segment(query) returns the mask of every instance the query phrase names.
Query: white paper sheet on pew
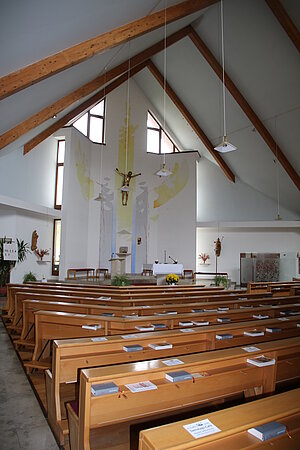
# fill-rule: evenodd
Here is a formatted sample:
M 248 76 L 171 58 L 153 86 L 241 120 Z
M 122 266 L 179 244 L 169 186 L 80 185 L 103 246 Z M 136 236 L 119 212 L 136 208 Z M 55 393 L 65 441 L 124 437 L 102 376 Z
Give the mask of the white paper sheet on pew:
M 97 298 L 104 301 L 112 300 L 111 299 L 111 297 L 100 296 L 100 297 Z
M 172 359 L 168 360 L 162 361 L 162 363 L 168 366 L 172 366 L 180 364 L 184 364 L 184 362 L 178 359 Z
M 185 328 L 187 329 L 180 329 L 180 332 L 187 333 L 195 332 L 195 330 L 190 328 Z
M 187 431 L 196 439 L 216 433 L 222 431 L 217 427 L 208 419 L 205 419 L 200 421 L 186 425 L 183 426 L 186 430 Z
M 134 339 L 139 337 L 135 334 L 128 334 L 126 335 L 125 335 L 120 336 L 124 339 Z
M 151 382 L 149 381 L 142 381 L 144 382 L 140 382 L 131 384 L 126 384 L 125 386 L 133 393 L 157 389 L 157 386 Z
M 251 352 L 260 351 L 260 349 L 254 346 L 246 346 L 248 347 L 243 347 L 241 348 L 247 352 Z
M 96 342 L 102 342 L 107 341 L 107 338 L 105 337 L 94 337 L 96 338 L 91 338 L 91 341 Z

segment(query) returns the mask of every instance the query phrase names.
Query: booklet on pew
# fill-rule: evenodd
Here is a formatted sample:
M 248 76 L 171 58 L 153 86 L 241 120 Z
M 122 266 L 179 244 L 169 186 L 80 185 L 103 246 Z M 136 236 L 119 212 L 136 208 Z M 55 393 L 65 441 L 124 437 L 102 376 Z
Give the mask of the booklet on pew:
M 233 338 L 233 335 L 228 333 L 223 333 L 225 334 L 216 334 L 216 339 L 219 340 L 224 340 Z
M 209 325 L 210 322 L 208 321 L 193 321 L 193 324 L 197 326 L 202 326 Z
M 260 330 L 259 330 L 253 329 L 255 330 L 244 331 L 244 335 L 253 337 L 264 336 L 264 331 Z
M 152 331 L 156 328 L 155 327 L 151 325 L 152 326 L 135 326 L 136 329 L 140 331 Z
M 114 313 L 110 313 L 104 312 L 106 313 L 102 313 L 101 316 L 113 317 L 116 315 Z
M 274 421 L 252 428 L 248 429 L 248 433 L 249 433 L 262 441 L 265 441 L 285 434 L 287 430 L 286 426 L 285 425 L 275 421 Z
M 111 300 L 111 297 L 101 296 L 99 297 L 98 298 L 98 299 L 106 301 Z
M 217 312 L 217 309 L 204 309 L 204 312 Z
M 85 325 L 82 325 L 82 328 L 85 329 L 92 330 L 96 330 L 101 329 L 101 324 L 89 324 Z
M 159 350 L 168 349 L 173 347 L 173 345 L 167 342 L 164 342 L 160 343 L 156 343 L 150 344 L 147 346 L 155 350 Z
M 123 350 L 127 352 L 133 352 L 142 351 L 143 349 L 144 348 L 140 345 L 136 344 L 137 345 L 129 345 L 123 346 Z
M 193 321 L 179 321 L 179 326 L 183 326 L 184 327 L 189 326 L 193 326 Z
M 254 313 L 253 318 L 258 319 L 268 319 L 269 317 L 269 315 L 255 314 Z
M 282 329 L 278 327 L 266 327 L 266 332 L 273 333 L 277 333 L 282 331 Z
M 192 309 L 191 312 L 194 313 L 200 313 L 204 312 L 204 309 Z
M 163 329 L 167 328 L 167 325 L 162 323 L 158 323 L 160 324 L 151 324 L 154 328 L 155 329 Z
M 139 317 L 138 314 L 133 314 L 129 315 L 122 315 L 123 318 L 135 318 Z
M 217 322 L 222 323 L 227 323 L 231 322 L 231 319 L 227 317 L 223 317 L 225 318 L 217 318 Z
M 280 315 L 286 316 L 284 315 L 290 315 L 292 311 L 290 310 L 282 310 L 284 311 L 280 311 Z
M 223 311 L 228 311 L 229 309 L 229 307 L 218 307 L 218 311 L 222 312 Z
M 297 323 L 297 327 L 299 327 L 300 329 L 300 323 Z
M 256 366 L 261 367 L 272 365 L 276 364 L 275 363 L 275 359 L 273 358 L 266 357 L 263 355 L 260 356 L 255 358 L 248 358 L 247 361 L 248 363 Z
M 95 396 L 100 396 L 110 394 L 117 393 L 119 390 L 118 386 L 113 382 L 106 382 L 108 383 L 96 384 L 92 385 L 91 388 L 91 393 Z
M 176 382 L 190 380 L 193 378 L 191 374 L 189 372 L 182 370 L 181 371 L 177 371 L 171 372 L 166 373 L 165 376 L 166 380 L 173 382 Z
M 240 305 L 240 309 L 249 309 L 253 308 L 253 305 Z
M 126 384 L 125 386 L 133 393 L 141 392 L 146 391 L 153 390 L 157 389 L 157 386 L 153 383 L 149 381 L 142 381 L 144 382 L 140 382 L 131 384 Z
M 157 312 L 153 314 L 157 316 L 161 316 L 168 315 L 177 314 L 177 311 L 164 311 L 162 312 Z

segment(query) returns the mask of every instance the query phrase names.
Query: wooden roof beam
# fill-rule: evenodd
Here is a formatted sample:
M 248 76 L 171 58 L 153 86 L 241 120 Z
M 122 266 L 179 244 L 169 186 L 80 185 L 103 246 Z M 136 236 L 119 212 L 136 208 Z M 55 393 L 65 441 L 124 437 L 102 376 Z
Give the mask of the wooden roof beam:
M 279 0 L 265 0 L 269 7 L 272 11 L 287 34 L 299 52 L 300 52 L 300 33 L 297 27 L 284 8 Z
M 11 129 L 3 133 L 0 137 L 0 149 L 5 147 L 33 129 L 59 113 L 74 103 L 92 93 L 106 83 L 111 81 L 115 78 L 128 70 L 128 60 L 100 75 L 93 80 L 73 91 L 51 105 L 46 107 L 37 113 L 31 116 Z M 130 63 L 131 67 L 140 64 L 147 59 L 164 49 L 165 45 L 164 39 L 163 39 L 143 51 L 132 57 Z M 167 48 L 188 35 L 190 31 L 190 26 L 181 29 L 169 36 L 166 41 Z
M 216 161 L 219 166 L 226 176 L 230 181 L 235 182 L 235 176 L 231 170 L 222 158 L 219 152 L 214 150 L 214 146 L 209 139 L 205 134 L 195 119 L 171 87 L 168 82 L 164 82 L 164 77 L 157 68 L 152 61 L 149 61 L 147 65 L 148 68 L 154 76 L 164 90 L 164 84 L 166 89 L 166 92 L 169 97 L 195 132 L 210 153 Z
M 286 157 L 267 129 L 251 107 L 245 98 L 225 72 L 225 84 L 227 89 L 239 105 L 250 121 L 254 126 L 270 149 L 287 173 L 295 185 L 300 191 L 300 177 Z M 191 26 L 191 31 L 189 35 L 190 38 L 202 55 L 212 68 L 222 82 L 222 67 L 194 29 Z
M 52 55 L 0 78 L 0 100 L 53 75 L 82 62 L 108 49 L 124 43 L 163 26 L 165 22 L 170 23 L 216 3 L 219 0 L 187 0 L 178 4 L 139 19 L 81 43 Z
M 104 96 L 108 94 L 128 80 L 128 72 L 122 75 L 111 83 L 88 99 L 71 111 L 57 121 L 52 125 L 32 139 L 24 145 L 24 155 L 26 154 L 35 147 L 42 142 L 47 138 L 64 126 L 71 120 L 77 116 L 97 102 L 101 100 Z M 146 67 L 146 61 L 141 64 L 131 69 L 129 75 L 131 77 Z

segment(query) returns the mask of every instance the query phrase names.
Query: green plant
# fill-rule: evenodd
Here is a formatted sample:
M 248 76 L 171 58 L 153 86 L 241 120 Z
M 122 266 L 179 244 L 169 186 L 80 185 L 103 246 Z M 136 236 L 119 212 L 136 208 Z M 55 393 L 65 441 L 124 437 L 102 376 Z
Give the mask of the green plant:
M 32 272 L 31 271 L 25 274 L 24 275 L 23 280 L 23 284 L 34 281 L 37 281 L 36 275 Z
M 218 286 L 222 286 L 227 287 L 228 281 L 228 280 L 225 276 L 217 275 L 214 280 L 215 280 L 215 285 Z
M 112 280 L 111 285 L 116 286 L 127 286 L 131 284 L 130 281 L 126 275 L 115 275 Z
M 5 241 L 5 238 L 0 240 L 0 286 L 5 286 L 10 280 L 10 273 L 12 269 L 13 268 L 14 268 L 17 262 L 23 262 L 26 258 L 27 254 L 29 251 L 29 244 L 24 242 L 24 240 L 21 240 L 17 239 L 18 255 L 18 261 L 14 261 L 4 260 L 3 255 L 3 245 Z

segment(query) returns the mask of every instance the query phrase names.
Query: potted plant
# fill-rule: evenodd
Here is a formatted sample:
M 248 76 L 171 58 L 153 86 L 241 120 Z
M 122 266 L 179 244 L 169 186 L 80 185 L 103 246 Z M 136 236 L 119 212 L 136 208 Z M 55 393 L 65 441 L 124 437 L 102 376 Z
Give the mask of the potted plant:
M 126 275 L 115 275 L 112 280 L 111 285 L 116 286 L 127 286 L 131 284 L 130 281 Z
M 25 284 L 29 282 L 33 282 L 38 280 L 37 279 L 34 273 L 30 271 L 31 272 L 29 272 L 25 274 L 24 275 L 23 280 L 23 284 Z
M 169 285 L 174 285 L 178 284 L 179 280 L 179 279 L 178 275 L 174 274 L 168 274 L 166 277 L 166 283 Z
M 228 281 L 226 277 L 224 276 L 219 275 L 215 276 L 215 285 L 218 286 L 222 286 L 226 288 L 228 284 Z
M 21 240 L 17 239 L 18 255 L 18 260 L 16 261 L 4 260 L 3 253 L 3 245 L 6 239 L 1 239 L 0 242 L 0 292 L 2 296 L 6 296 L 6 286 L 10 281 L 10 273 L 12 268 L 14 268 L 17 262 L 21 262 L 25 260 L 28 252 L 29 252 L 29 244 Z

